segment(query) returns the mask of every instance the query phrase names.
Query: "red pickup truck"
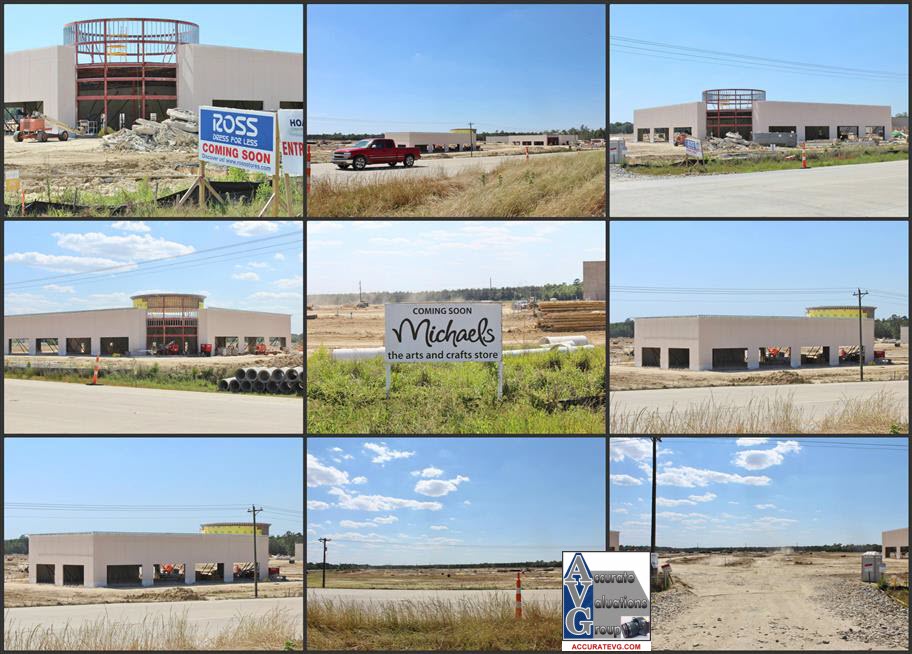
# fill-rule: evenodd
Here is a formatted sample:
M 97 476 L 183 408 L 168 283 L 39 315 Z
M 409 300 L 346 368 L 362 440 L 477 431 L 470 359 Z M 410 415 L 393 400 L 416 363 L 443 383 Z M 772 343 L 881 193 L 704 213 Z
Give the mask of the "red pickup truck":
M 351 165 L 357 170 L 363 170 L 366 165 L 387 163 L 391 168 L 401 161 L 407 167 L 411 167 L 416 159 L 420 158 L 420 150 L 415 147 L 396 147 L 394 140 L 374 138 L 361 140 L 349 147 L 333 150 L 332 162 L 342 169 L 346 169 Z

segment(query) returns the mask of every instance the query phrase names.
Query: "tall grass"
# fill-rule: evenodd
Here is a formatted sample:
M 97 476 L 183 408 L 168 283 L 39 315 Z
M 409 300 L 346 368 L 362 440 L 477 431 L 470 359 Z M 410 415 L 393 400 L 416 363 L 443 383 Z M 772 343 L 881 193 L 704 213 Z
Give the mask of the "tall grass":
M 710 433 L 758 434 L 779 433 L 909 433 L 908 415 L 899 399 L 881 391 L 866 398 L 858 399 L 845 399 L 840 407 L 815 420 L 802 413 L 789 396 L 781 398 L 751 399 L 746 406 L 720 405 L 711 400 L 679 411 L 674 409 L 668 412 L 642 410 L 637 412 L 624 412 L 618 407 L 616 398 L 611 398 L 609 410 L 609 433 L 648 433 L 653 434 Z
M 604 433 L 606 373 L 604 346 L 565 354 L 547 353 L 507 358 L 504 362 L 503 401 L 496 400 L 497 370 L 495 364 L 475 363 L 437 363 L 393 364 L 390 400 L 385 400 L 385 368 L 381 358 L 359 361 L 332 361 L 329 351 L 322 347 L 307 359 L 307 433 Z M 570 406 L 560 401 L 588 397 L 602 398 L 591 405 Z
M 472 171 L 464 172 L 451 177 L 439 176 L 400 175 L 378 183 L 354 184 L 335 182 L 328 179 L 314 180 L 308 200 L 308 217 L 441 216 L 494 217 L 543 216 L 605 216 L 605 151 L 589 151 L 563 155 L 506 161 L 490 172 Z M 352 172 L 352 174 L 380 174 Z
M 513 599 L 502 596 L 493 596 L 480 600 L 464 600 L 457 602 L 434 600 L 377 605 L 309 598 L 307 603 L 308 649 L 317 651 L 347 649 L 400 651 L 423 650 L 477 651 L 482 650 L 536 650 L 559 651 L 561 638 L 561 612 L 559 602 L 531 602 L 523 606 L 523 620 L 515 620 Z
M 123 650 L 150 650 L 155 651 L 178 650 L 303 650 L 302 626 L 298 618 L 287 609 L 277 608 L 264 615 L 255 617 L 238 614 L 231 626 L 210 635 L 201 633 L 200 625 L 189 622 L 186 610 L 164 616 L 145 616 L 141 624 L 115 621 L 106 616 L 92 622 L 58 629 L 37 626 L 31 629 L 18 627 L 7 611 L 4 620 L 4 651 L 17 650 L 43 650 L 48 651 L 71 650 L 96 651 Z

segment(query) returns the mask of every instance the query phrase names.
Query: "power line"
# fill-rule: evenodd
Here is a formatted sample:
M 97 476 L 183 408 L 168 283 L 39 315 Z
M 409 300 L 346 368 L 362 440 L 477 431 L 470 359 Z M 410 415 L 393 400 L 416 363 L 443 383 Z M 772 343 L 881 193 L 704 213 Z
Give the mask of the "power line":
M 611 39 L 618 41 L 630 42 L 676 49 L 714 54 L 719 54 L 731 57 L 773 62 L 790 65 L 813 68 L 828 69 L 835 71 L 858 72 L 866 74 L 889 75 L 903 77 L 907 77 L 908 73 L 894 73 L 886 71 L 876 71 L 869 69 L 862 69 L 820 64 L 815 64 L 745 55 L 720 51 L 708 50 L 659 42 L 649 41 L 619 36 L 611 36 Z

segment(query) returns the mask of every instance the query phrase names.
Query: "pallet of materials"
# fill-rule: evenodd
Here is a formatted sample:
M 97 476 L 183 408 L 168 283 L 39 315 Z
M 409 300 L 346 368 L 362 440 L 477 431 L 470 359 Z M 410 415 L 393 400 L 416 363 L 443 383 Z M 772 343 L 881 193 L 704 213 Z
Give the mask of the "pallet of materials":
M 544 331 L 564 332 L 573 331 L 604 331 L 606 327 L 606 301 L 547 301 L 538 303 L 539 315 L 538 327 Z

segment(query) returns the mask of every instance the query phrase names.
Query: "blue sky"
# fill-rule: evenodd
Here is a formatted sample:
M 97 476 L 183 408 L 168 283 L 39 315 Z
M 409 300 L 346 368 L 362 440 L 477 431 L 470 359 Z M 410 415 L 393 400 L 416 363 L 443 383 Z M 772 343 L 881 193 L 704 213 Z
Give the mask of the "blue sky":
M 446 131 L 473 123 L 480 132 L 502 130 L 518 133 L 575 127 L 599 128 L 605 125 L 606 99 L 605 5 L 539 5 L 376 5 L 308 5 L 307 107 L 308 133 L 420 131 Z M 359 46 L 360 31 L 377 30 L 377 38 L 396 42 L 390 47 Z
M 130 296 L 146 292 L 166 291 L 206 295 L 206 306 L 292 314 L 292 333 L 303 332 L 303 230 L 301 221 L 112 221 L 53 221 L 41 222 L 4 221 L 4 313 L 13 314 L 132 307 Z M 125 264 L 130 266 L 111 273 L 86 275 L 92 271 Z M 153 259 L 175 256 L 171 264 L 148 262 Z M 232 246 L 209 254 L 201 251 L 224 246 Z M 220 259 L 202 259 L 223 254 Z M 143 272 L 156 265 L 158 269 Z M 256 239 L 280 237 L 264 241 Z
M 609 291 L 609 316 L 615 322 L 635 317 L 703 314 L 800 316 L 807 306 L 857 304 L 851 294 L 859 285 L 872 293 L 863 297 L 863 304 L 877 306 L 876 317 L 883 318 L 895 313 L 908 316 L 908 221 L 874 221 L 868 220 L 855 222 L 749 221 L 673 221 L 669 222 L 612 221 L 609 230 L 610 251 L 609 276 L 610 286 L 765 289 L 844 289 L 786 295 L 780 292 L 752 296 L 675 294 L 663 295 Z M 904 299 L 875 293 L 873 289 L 906 295 Z M 854 238 L 861 238 L 864 244 L 857 245 Z
M 333 563 L 420 564 L 503 562 L 559 559 L 562 549 L 604 549 L 606 531 L 605 440 L 596 438 L 516 438 L 364 439 L 311 437 L 307 443 L 307 523 L 308 561 L 322 559 L 319 537 L 333 538 L 326 561 Z
M 700 5 L 611 5 L 609 20 L 611 37 L 624 37 L 728 53 L 838 67 L 908 74 L 908 6 L 865 4 L 802 5 L 789 3 L 773 5 L 752 4 Z M 688 61 L 668 59 L 665 53 L 615 48 L 616 41 L 610 41 L 610 121 L 633 121 L 633 109 L 699 101 L 703 90 L 718 88 L 750 88 L 767 90 L 767 100 L 871 104 L 890 104 L 893 114 L 908 110 L 908 78 L 888 82 L 857 78 L 847 79 L 741 66 L 715 61 L 677 57 Z M 663 50 L 650 45 L 635 44 L 639 47 Z
M 270 533 L 303 532 L 303 476 L 302 472 L 303 438 L 81 438 L 4 437 L 4 539 L 15 538 L 22 534 L 91 531 L 170 532 L 187 533 L 198 532 L 200 523 L 225 521 L 244 522 L 252 517 L 244 510 L 253 503 L 266 506 L 256 519 L 271 524 Z M 173 507 L 154 511 L 143 509 L 116 512 L 109 505 L 135 507 L 151 505 Z M 11 503 L 71 505 L 67 508 L 10 507 Z M 74 509 L 72 505 L 97 505 L 100 510 Z M 251 467 L 247 464 L 253 454 L 262 465 Z
M 308 294 L 357 292 L 359 278 L 365 291 L 416 291 L 487 287 L 491 276 L 495 287 L 563 282 L 568 283 L 582 276 L 583 260 L 605 260 L 605 226 L 604 221 L 337 221 L 308 221 Z
M 709 546 L 768 546 L 881 543 L 881 531 L 905 527 L 908 523 L 908 438 L 803 437 L 795 438 L 745 438 L 665 437 L 657 446 L 657 546 L 684 547 Z M 649 438 L 611 438 L 610 443 L 610 529 L 620 531 L 620 543 L 628 545 L 650 544 L 652 446 Z
M 26 4 L 4 5 L 4 47 L 7 52 L 59 45 L 63 45 L 63 29 L 65 24 L 79 20 L 125 17 L 152 18 L 166 18 L 191 22 L 200 26 L 200 44 L 303 53 L 303 4 L 229 4 L 209 5 L 181 4 Z

